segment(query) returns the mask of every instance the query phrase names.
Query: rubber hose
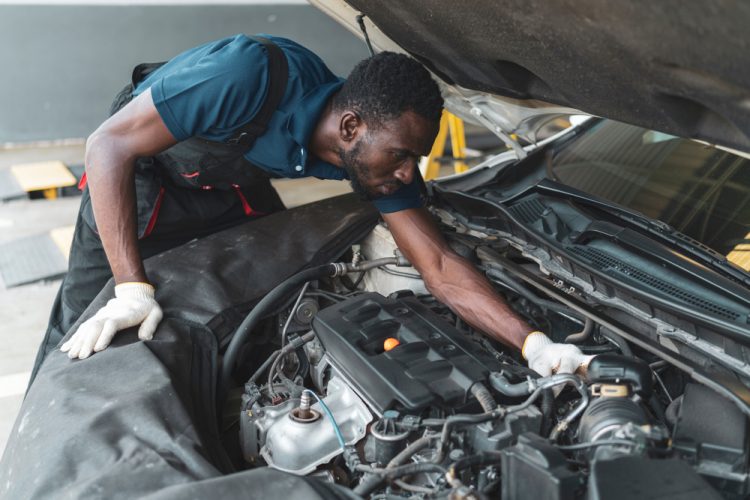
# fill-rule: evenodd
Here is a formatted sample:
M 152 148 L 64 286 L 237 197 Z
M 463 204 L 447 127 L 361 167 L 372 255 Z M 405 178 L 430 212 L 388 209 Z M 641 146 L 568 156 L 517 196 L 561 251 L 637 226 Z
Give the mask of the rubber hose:
M 306 282 L 333 275 L 336 268 L 331 264 L 324 265 L 302 271 L 288 278 L 270 291 L 250 312 L 245 318 L 234 333 L 224 356 L 218 392 L 220 398 L 219 403 L 223 402 L 224 398 L 228 391 L 232 373 L 238 356 L 250 333 L 278 302 L 286 297 L 290 291 Z
M 446 471 L 444 467 L 435 463 L 425 462 L 417 463 L 403 465 L 398 467 L 385 469 L 382 474 L 373 474 L 368 480 L 361 483 L 353 490 L 355 494 L 364 497 L 368 495 L 377 489 L 387 481 L 396 479 L 404 476 L 422 473 L 439 473 L 444 474 Z
M 489 390 L 481 382 L 477 382 L 470 388 L 471 392 L 478 401 L 485 412 L 490 412 L 496 409 L 498 405 L 497 404 Z
M 630 357 L 634 356 L 633 355 L 632 351 L 627 342 L 623 337 L 616 333 L 608 329 L 600 329 L 600 334 L 606 338 L 612 341 L 620 350 L 623 355 Z
M 394 468 L 400 465 L 404 462 L 423 449 L 430 445 L 435 438 L 434 436 L 423 436 L 413 442 L 393 458 L 388 464 L 386 468 Z M 375 475 L 371 475 L 363 480 L 353 491 L 361 496 L 366 495 L 373 491 L 382 484 L 381 478 Z
M 594 329 L 594 323 L 592 319 L 587 317 L 585 320 L 585 324 L 583 330 L 580 332 L 569 335 L 565 338 L 565 343 L 572 343 L 574 344 L 583 342 L 589 339 Z
M 447 418 L 441 432 L 440 441 L 436 455 L 433 459 L 433 463 L 441 463 L 445 456 L 445 452 L 450 439 L 450 435 L 453 428 L 457 425 L 463 424 L 482 423 L 496 418 L 501 414 L 497 409 L 496 411 L 479 414 L 469 414 L 465 415 L 461 414 L 454 415 Z
M 489 377 L 490 383 L 494 389 L 504 395 L 512 397 L 519 397 L 529 395 L 531 393 L 529 383 L 525 381 L 515 384 L 511 384 L 505 376 L 498 372 L 492 372 Z

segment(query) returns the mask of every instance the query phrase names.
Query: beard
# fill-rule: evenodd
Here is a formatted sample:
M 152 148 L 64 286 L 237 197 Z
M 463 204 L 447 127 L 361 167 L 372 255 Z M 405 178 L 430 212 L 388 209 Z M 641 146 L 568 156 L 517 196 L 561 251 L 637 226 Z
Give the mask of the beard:
M 366 186 L 366 182 L 371 179 L 369 168 L 361 161 L 362 151 L 362 143 L 365 138 L 361 138 L 357 142 L 349 151 L 339 150 L 339 157 L 343 167 L 348 175 L 351 188 L 364 201 L 372 201 L 381 198 L 385 195 Z M 397 180 L 387 183 L 395 185 L 399 188 L 405 184 Z

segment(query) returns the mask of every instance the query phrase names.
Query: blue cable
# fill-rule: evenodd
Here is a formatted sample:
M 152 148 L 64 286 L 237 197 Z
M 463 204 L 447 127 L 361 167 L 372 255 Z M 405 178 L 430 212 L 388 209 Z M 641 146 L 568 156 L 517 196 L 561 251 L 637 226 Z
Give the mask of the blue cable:
M 314 392 L 308 389 L 302 391 L 308 393 L 316 399 L 326 414 L 332 425 L 337 438 L 342 449 L 345 450 L 346 444 L 342 433 L 332 413 L 328 407 L 318 395 Z

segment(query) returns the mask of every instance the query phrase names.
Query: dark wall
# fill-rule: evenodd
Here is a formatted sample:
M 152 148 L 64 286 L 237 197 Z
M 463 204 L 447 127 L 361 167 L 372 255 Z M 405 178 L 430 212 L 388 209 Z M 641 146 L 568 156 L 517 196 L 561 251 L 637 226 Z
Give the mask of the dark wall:
M 305 4 L 265 5 L 111 6 L 0 6 L 0 143 L 86 137 L 103 121 L 113 96 L 128 80 L 132 67 L 141 62 L 165 60 L 189 47 L 236 33 L 268 33 L 289 37 L 316 51 L 336 74 L 344 76 L 358 60 L 367 56 L 366 47 L 357 38 L 313 7 Z

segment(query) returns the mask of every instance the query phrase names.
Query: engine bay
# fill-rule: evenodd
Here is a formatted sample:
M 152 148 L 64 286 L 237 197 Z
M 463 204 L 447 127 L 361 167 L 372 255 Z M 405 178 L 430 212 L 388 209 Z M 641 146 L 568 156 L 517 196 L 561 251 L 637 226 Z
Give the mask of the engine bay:
M 596 321 L 521 284 L 493 262 L 494 255 L 539 274 L 533 263 L 503 244 L 468 250 L 463 234 L 450 239 L 455 250 L 475 260 L 517 313 L 558 342 L 576 343 L 584 353 L 597 355 L 584 373 L 541 376 L 527 367 L 519 354 L 474 330 L 428 292 L 415 270 L 393 254 L 396 248 L 382 224 L 350 253 L 353 269 L 367 269 L 333 278 L 305 281 L 268 322 L 266 340 L 271 353 L 239 389 L 239 423 L 235 426 L 245 467 L 268 466 L 289 473 L 314 476 L 349 488 L 364 498 L 555 498 L 744 498 L 747 494 L 747 418 L 731 401 L 692 380 L 668 362 L 633 345 Z

